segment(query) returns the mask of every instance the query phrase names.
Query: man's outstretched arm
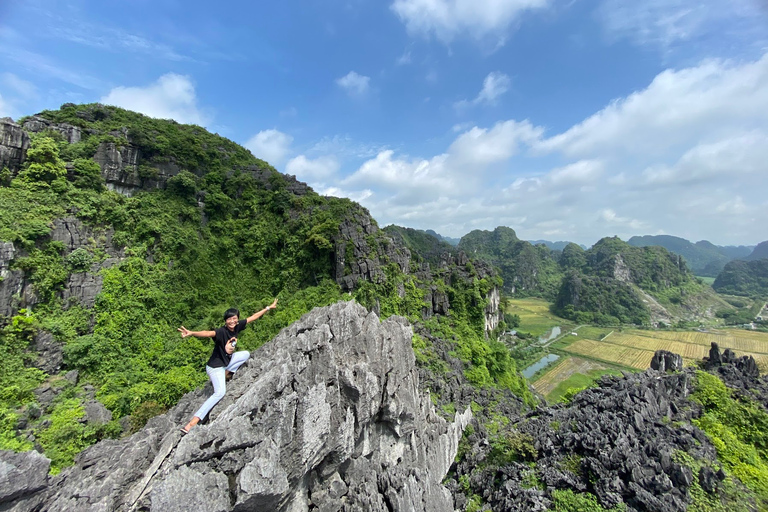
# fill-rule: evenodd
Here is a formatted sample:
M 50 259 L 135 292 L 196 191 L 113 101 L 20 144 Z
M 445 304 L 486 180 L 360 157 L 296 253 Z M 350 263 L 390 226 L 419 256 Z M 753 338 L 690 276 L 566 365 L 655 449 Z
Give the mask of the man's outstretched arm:
M 276 297 L 272 304 L 261 310 L 256 312 L 245 320 L 249 323 L 259 318 L 265 314 L 265 313 L 271 309 L 276 309 L 278 300 Z
M 192 336 L 200 338 L 211 338 L 215 336 L 215 331 L 191 331 L 187 329 L 183 325 L 177 329 L 181 334 L 182 338 L 185 338 L 189 336 Z

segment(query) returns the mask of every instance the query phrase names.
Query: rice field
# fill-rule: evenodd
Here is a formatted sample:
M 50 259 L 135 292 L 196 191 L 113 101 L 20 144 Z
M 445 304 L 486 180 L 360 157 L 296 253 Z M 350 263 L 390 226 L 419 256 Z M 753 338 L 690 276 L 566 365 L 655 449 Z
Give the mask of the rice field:
M 608 371 L 608 367 L 596 361 L 575 357 L 563 357 L 544 374 L 532 384 L 535 389 L 549 400 L 553 390 L 564 382 L 572 380 L 574 376 L 584 378 L 589 373 L 595 372 L 602 373 Z M 571 385 L 567 387 L 576 387 L 576 385 Z
M 591 328 L 587 330 L 583 328 L 579 330 L 580 338 L 567 345 L 559 347 L 565 352 L 604 362 L 643 370 L 649 367 L 653 355 L 656 350 L 667 350 L 681 355 L 686 365 L 691 364 L 707 356 L 712 342 L 718 343 L 721 351 L 730 348 L 739 356 L 752 355 L 763 372 L 768 371 L 768 334 L 753 331 L 731 330 L 721 330 L 708 332 L 689 331 L 685 332 L 632 330 L 611 332 L 606 336 L 602 335 L 606 329 Z M 598 339 L 587 339 L 586 335 Z
M 518 299 L 510 300 L 506 312 L 520 316 L 519 330 L 527 332 L 537 337 L 545 334 L 553 328 L 560 326 L 564 331 L 567 325 L 573 325 L 570 321 L 558 317 L 549 311 L 549 303 L 545 300 L 531 298 L 527 299 Z

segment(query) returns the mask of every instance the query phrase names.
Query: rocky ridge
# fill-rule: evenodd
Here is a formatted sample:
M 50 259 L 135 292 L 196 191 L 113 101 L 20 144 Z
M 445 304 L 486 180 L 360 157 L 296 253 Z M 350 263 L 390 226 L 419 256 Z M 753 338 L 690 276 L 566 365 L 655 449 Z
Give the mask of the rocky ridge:
M 436 414 L 428 394 L 422 392 L 411 344 L 412 330 L 405 320 L 393 316 L 383 322 L 353 301 L 313 310 L 257 351 L 230 383 L 226 398 L 214 408 L 209 422 L 180 439 L 178 430 L 211 391 L 208 387 L 186 395 L 172 411 L 151 420 L 145 428 L 127 439 L 102 441 L 78 455 L 75 466 L 52 478 L 47 477 L 48 466 L 35 451 L 20 455 L 2 451 L 1 462 L 6 479 L 0 479 L 0 510 L 24 511 L 185 510 L 229 511 L 234 510 L 391 510 L 440 511 L 453 509 L 453 498 L 441 482 L 454 459 L 463 428 L 472 416 L 468 409 L 449 422 Z M 36 483 L 11 493 L 9 486 L 24 472 Z

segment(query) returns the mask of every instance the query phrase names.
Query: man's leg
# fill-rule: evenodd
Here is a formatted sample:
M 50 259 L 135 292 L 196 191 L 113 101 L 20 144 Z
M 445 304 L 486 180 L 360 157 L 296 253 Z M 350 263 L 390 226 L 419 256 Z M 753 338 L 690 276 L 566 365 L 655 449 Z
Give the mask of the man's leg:
M 209 413 L 212 408 L 224 397 L 226 391 L 225 374 L 225 368 L 212 368 L 206 365 L 206 370 L 213 384 L 214 392 L 203 404 L 194 415 L 193 419 L 189 422 L 185 428 L 187 431 L 194 426 Z
M 229 364 L 226 368 L 226 370 L 232 373 L 235 373 L 239 367 L 243 364 L 249 359 L 250 355 L 249 351 L 238 351 L 233 354 L 231 360 Z

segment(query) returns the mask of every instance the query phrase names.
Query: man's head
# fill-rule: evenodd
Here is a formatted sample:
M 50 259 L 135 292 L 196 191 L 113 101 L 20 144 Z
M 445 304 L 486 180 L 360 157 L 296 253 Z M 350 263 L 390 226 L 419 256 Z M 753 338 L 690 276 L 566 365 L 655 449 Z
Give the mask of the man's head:
M 239 319 L 239 310 L 235 308 L 229 308 L 224 314 L 224 318 L 225 324 L 230 330 L 234 329 L 234 326 L 238 323 Z

